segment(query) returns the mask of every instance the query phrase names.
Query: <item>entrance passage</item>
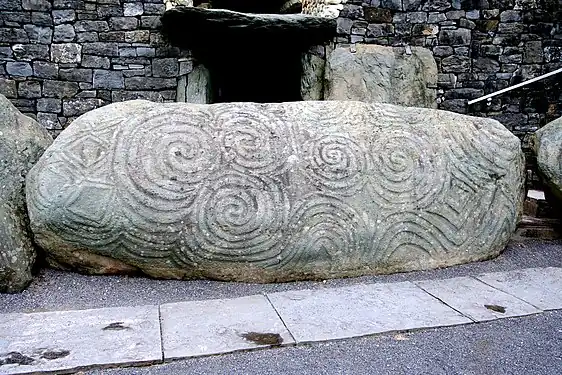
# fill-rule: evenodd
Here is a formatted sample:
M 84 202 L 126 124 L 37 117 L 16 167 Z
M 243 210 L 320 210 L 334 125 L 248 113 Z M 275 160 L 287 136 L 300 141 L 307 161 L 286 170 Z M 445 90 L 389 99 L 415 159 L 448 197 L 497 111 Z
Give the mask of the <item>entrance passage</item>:
M 190 7 L 178 7 L 166 11 L 162 18 L 162 33 L 170 44 L 185 49 L 191 50 L 195 59 L 207 69 L 211 88 L 210 103 L 247 101 L 252 102 L 281 102 L 301 100 L 302 54 L 314 45 L 321 45 L 336 35 L 336 20 L 301 14 L 263 14 L 234 12 L 241 9 L 254 10 L 249 6 L 260 2 L 246 0 L 241 0 L 231 10 Z M 269 2 L 261 1 L 262 8 L 254 8 L 258 11 L 268 10 L 262 5 Z M 221 1 L 211 1 L 213 5 Z
M 301 100 L 300 88 L 301 84 L 301 51 L 291 48 L 277 48 L 258 46 L 252 49 L 244 48 L 223 49 L 218 54 L 204 56 L 202 63 L 209 69 L 212 92 L 212 101 L 216 103 L 223 102 L 237 102 L 241 101 L 256 102 L 273 102 L 296 101 Z

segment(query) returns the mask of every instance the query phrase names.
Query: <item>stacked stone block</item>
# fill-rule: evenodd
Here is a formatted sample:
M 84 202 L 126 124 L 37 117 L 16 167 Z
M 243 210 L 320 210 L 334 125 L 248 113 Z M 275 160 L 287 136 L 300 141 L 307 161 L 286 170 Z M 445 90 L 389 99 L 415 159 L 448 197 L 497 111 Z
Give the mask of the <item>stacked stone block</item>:
M 35 118 L 55 135 L 76 117 L 90 110 L 112 102 L 138 98 L 143 98 L 162 102 L 175 101 L 177 82 L 180 68 L 185 75 L 192 62 L 181 57 L 179 50 L 166 45 L 158 32 L 159 19 L 166 7 L 162 0 L 126 1 L 112 0 L 4 0 L 0 2 L 0 92 L 8 97 L 24 113 Z
M 158 30 L 159 20 L 166 7 L 164 0 L 1 0 L 0 5 L 0 92 L 8 97 L 23 112 L 35 118 L 55 135 L 73 119 L 88 110 L 111 102 L 140 98 L 164 102 L 175 100 L 179 77 L 192 71 L 193 63 L 187 54 L 165 44 Z M 559 0 L 348 0 L 337 21 L 339 34 L 335 43 L 369 43 L 398 46 L 421 46 L 431 49 L 438 64 L 439 108 L 451 111 L 496 118 L 521 138 L 562 115 L 561 77 L 557 76 L 494 98 L 491 102 L 467 106 L 467 101 L 562 67 L 562 9 Z
M 371 43 L 396 46 L 422 46 L 432 50 L 438 65 L 439 108 L 452 111 L 497 119 L 522 138 L 548 122 L 562 115 L 562 74 L 494 98 L 491 103 L 483 102 L 467 107 L 468 101 L 496 91 L 562 67 L 562 4 L 557 0 L 348 0 L 338 19 L 338 36 L 336 43 Z

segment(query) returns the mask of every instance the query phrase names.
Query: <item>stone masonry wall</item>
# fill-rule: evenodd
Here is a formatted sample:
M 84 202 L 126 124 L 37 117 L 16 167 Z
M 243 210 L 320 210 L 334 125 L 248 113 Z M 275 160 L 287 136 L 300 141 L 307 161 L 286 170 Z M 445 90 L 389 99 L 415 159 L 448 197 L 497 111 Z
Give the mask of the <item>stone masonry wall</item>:
M 521 138 L 548 122 L 562 116 L 562 74 L 495 97 L 489 105 L 484 101 L 467 107 L 468 100 L 474 99 L 562 67 L 562 1 L 558 0 L 348 0 L 338 19 L 338 43 L 371 43 L 396 46 L 400 45 L 423 46 L 432 50 L 438 65 L 439 108 L 451 111 L 495 118 Z
M 191 60 L 181 58 L 179 49 L 166 46 L 157 30 L 160 16 L 165 10 L 164 0 L 0 0 L 0 92 L 9 98 L 25 114 L 35 118 L 55 135 L 77 116 L 95 108 L 112 102 L 138 98 L 144 98 L 160 102 L 175 101 L 178 77 L 189 72 L 192 66 Z
M 144 98 L 156 101 L 175 101 L 178 82 L 193 69 L 193 63 L 187 53 L 166 45 L 158 32 L 159 18 L 165 10 L 165 0 L 0 0 L 0 92 L 10 98 L 21 111 L 35 118 L 55 135 L 74 118 L 91 109 L 116 101 L 138 98 Z M 348 0 L 338 19 L 338 43 L 373 43 L 385 45 L 423 46 L 432 50 L 438 64 L 439 74 L 439 108 L 452 111 L 496 118 L 521 138 L 562 114 L 562 74 L 494 98 L 489 105 L 485 101 L 467 108 L 466 101 L 562 67 L 562 0 Z

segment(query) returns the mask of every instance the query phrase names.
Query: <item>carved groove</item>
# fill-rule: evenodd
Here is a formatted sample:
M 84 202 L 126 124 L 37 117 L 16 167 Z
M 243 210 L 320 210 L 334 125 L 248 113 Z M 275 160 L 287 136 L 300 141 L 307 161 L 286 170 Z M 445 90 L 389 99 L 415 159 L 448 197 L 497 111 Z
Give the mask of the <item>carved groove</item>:
M 488 257 L 502 249 L 515 227 L 521 203 L 523 161 L 518 140 L 498 123 L 434 110 L 352 102 L 308 102 L 269 104 L 240 103 L 210 105 L 158 104 L 137 101 L 106 106 L 79 119 L 63 132 L 28 175 L 27 190 L 31 223 L 39 244 L 63 265 L 62 249 L 89 250 L 103 257 L 112 257 L 157 277 L 189 277 L 200 276 L 250 281 L 266 281 L 356 274 L 360 268 L 369 273 L 440 266 Z M 96 111 L 103 114 L 103 122 L 97 123 Z

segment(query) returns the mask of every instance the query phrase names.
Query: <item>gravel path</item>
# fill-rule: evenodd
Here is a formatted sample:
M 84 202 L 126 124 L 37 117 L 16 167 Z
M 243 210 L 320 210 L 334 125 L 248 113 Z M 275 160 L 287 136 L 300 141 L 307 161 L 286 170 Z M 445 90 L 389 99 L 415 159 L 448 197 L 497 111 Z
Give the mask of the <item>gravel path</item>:
M 363 283 L 388 282 L 442 278 L 477 274 L 485 272 L 504 271 L 523 268 L 555 266 L 562 267 L 562 241 L 540 241 L 529 240 L 521 242 L 513 241 L 501 256 L 492 260 L 447 268 L 438 270 L 331 280 L 316 282 L 299 282 L 276 284 L 258 284 L 232 283 L 203 280 L 186 281 L 160 280 L 114 276 L 88 276 L 48 269 L 42 270 L 30 287 L 23 293 L 14 295 L 0 294 L 0 313 L 82 309 L 119 306 L 131 306 L 197 300 L 235 297 L 289 290 L 325 288 Z

